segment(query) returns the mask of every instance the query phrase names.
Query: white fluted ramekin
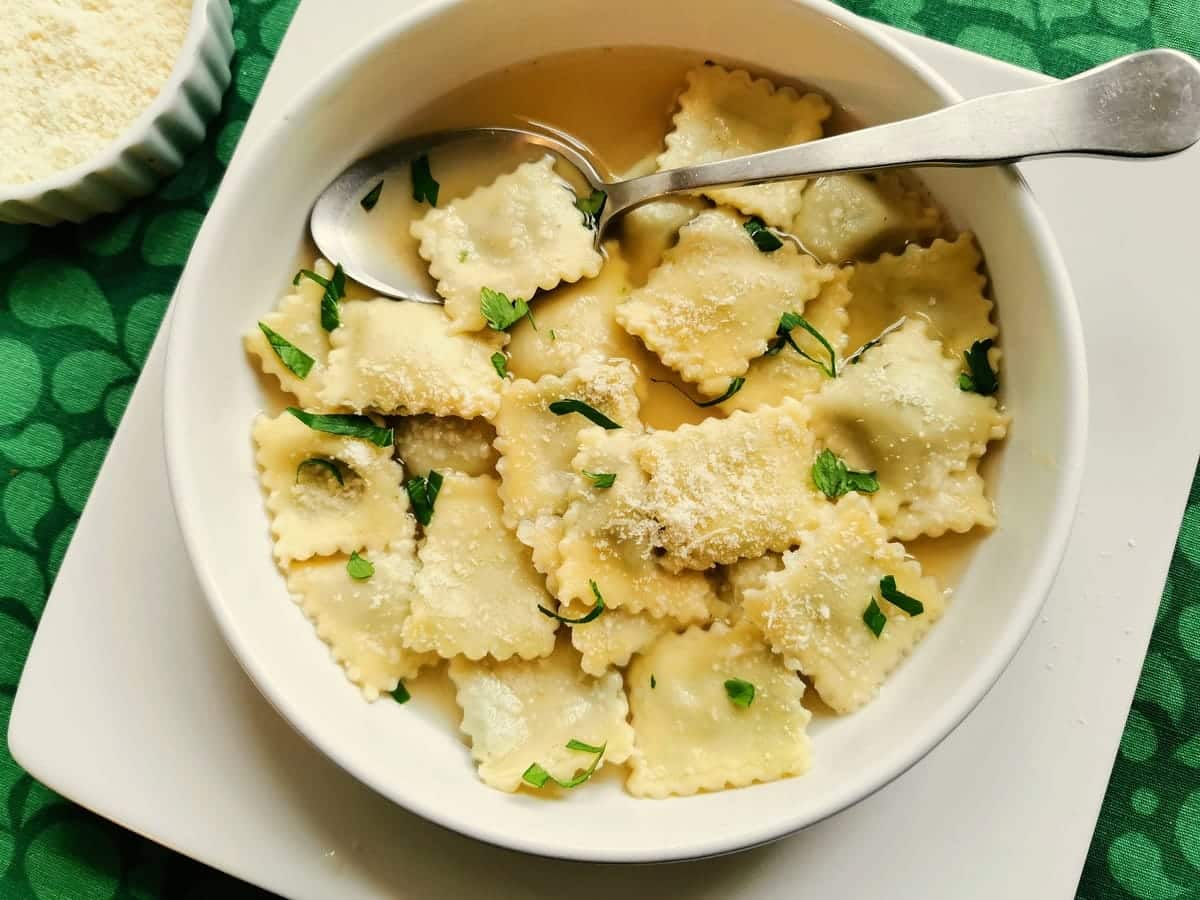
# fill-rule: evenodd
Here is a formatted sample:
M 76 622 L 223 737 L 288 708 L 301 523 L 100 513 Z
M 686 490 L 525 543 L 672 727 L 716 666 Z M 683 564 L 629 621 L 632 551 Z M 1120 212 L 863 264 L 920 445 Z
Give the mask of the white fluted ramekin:
M 97 214 L 115 211 L 134 198 L 148 193 L 164 178 L 180 170 L 189 152 L 203 140 L 208 124 L 220 109 L 222 96 L 231 79 L 230 62 L 233 54 L 232 13 L 229 0 L 195 0 L 187 34 L 169 77 L 155 99 L 121 135 L 99 153 L 76 166 L 35 181 L 16 185 L 0 185 L 0 223 L 52 225 L 65 221 L 81 222 Z

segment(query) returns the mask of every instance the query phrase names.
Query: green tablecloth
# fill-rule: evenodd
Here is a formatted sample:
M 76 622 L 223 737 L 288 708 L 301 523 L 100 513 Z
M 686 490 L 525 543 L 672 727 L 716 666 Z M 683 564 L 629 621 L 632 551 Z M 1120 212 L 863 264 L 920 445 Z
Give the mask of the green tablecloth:
M 45 598 L 201 222 L 298 0 L 235 0 L 237 53 L 233 86 L 209 138 L 180 174 L 130 210 L 85 225 L 48 230 L 0 225 L 0 597 L 0 729 L 6 730 L 12 698 Z M 1087 899 L 1134 897 L 1146 900 L 1200 896 L 1200 704 L 1186 702 L 1200 690 L 1200 478 L 1194 483 L 1150 648 L 1078 893 Z M 20 771 L 5 749 L 0 750 L 0 896 L 81 900 L 261 896 L 258 892 L 114 826 L 61 799 Z M 1061 77 L 1135 49 L 1167 44 L 1200 54 L 1200 0 L 841 0 L 853 11 L 938 39 Z M 87 685 L 63 685 L 64 697 L 86 698 Z

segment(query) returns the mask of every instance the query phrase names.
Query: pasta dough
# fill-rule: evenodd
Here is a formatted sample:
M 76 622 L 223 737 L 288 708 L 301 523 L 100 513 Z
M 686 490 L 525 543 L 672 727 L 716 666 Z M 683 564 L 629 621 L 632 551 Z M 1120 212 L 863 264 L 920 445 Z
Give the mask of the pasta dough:
M 446 299 L 445 309 L 456 331 L 473 331 L 485 328 L 486 321 L 480 309 L 480 290 L 486 287 L 516 299 L 529 300 L 538 289 L 549 290 L 561 282 L 596 276 L 604 260 L 593 246 L 594 232 L 585 226 L 570 185 L 553 171 L 553 158 L 548 155 L 536 162 L 523 163 L 513 172 L 441 208 L 433 208 L 410 226 L 411 233 L 420 243 L 419 254 L 430 263 L 430 273 L 437 282 L 438 293 Z
M 391 457 L 391 447 L 380 448 L 364 440 L 314 431 L 286 412 L 274 418 L 260 416 L 254 424 L 253 435 L 275 543 L 275 554 L 280 563 L 365 549 L 376 550 L 411 539 L 416 525 L 409 514 L 409 500 L 402 488 L 403 470 Z M 311 459 L 323 461 L 325 465 L 300 466 Z M 337 468 L 341 482 L 328 470 L 329 466 Z
M 461 729 L 470 739 L 481 780 L 495 788 L 513 793 L 522 785 L 522 774 L 535 761 L 558 780 L 565 781 L 590 765 L 595 756 L 567 748 L 568 742 L 575 740 L 605 749 L 600 765 L 625 762 L 633 747 L 633 732 L 626 721 L 628 706 L 619 672 L 610 671 L 595 679 L 581 671 L 578 654 L 566 643 L 561 641 L 553 654 L 544 659 L 470 662 L 459 656 L 450 663 L 449 674 L 457 689 L 457 701 L 463 713 Z
M 530 553 L 502 523 L 497 481 L 489 476 L 469 477 L 452 472 L 446 475 L 419 553 L 421 563 L 411 615 L 404 625 L 405 646 L 417 651 L 435 651 L 446 659 L 461 655 L 476 661 L 487 654 L 501 661 L 515 655 L 528 659 L 551 654 L 557 622 L 539 611 L 539 604 L 553 610 L 555 605 L 531 563 Z
M 811 715 L 803 706 L 804 683 L 767 649 L 755 628 L 744 623 L 733 628 L 716 622 L 707 631 L 694 627 L 682 634 L 667 633 L 633 661 L 627 678 L 632 720 L 636 740 L 627 787 L 634 796 L 658 798 L 740 786 L 803 773 L 810 765 L 810 743 L 806 731 Z M 728 697 L 725 681 L 737 679 L 754 685 L 754 698 L 748 707 L 736 706 Z
M 472 476 L 494 473 L 497 454 L 492 444 L 495 438 L 495 431 L 492 425 L 482 418 L 469 419 L 418 415 L 399 419 L 395 426 L 397 451 L 408 475 L 425 477 L 432 469 L 440 472 L 453 471 Z
M 666 150 L 657 158 L 660 171 L 761 152 L 821 138 L 822 124 L 832 112 L 828 101 L 816 94 L 800 95 L 790 87 L 777 88 L 765 79 L 755 79 L 743 70 L 730 71 L 711 63 L 691 70 L 687 76 L 687 88 L 681 96 L 671 132 L 666 137 Z M 771 184 L 740 188 L 708 189 L 702 192 L 716 202 L 733 206 L 745 214 L 759 216 L 769 224 L 786 229 L 801 208 L 804 178 Z
M 922 575 L 919 564 L 906 558 L 903 545 L 889 542 L 868 501 L 856 493 L 844 496 L 821 526 L 803 540 L 798 550 L 783 554 L 783 570 L 766 575 L 760 587 L 746 590 L 744 605 L 746 617 L 761 628 L 775 652 L 782 654 L 787 664 L 809 676 L 822 700 L 838 713 L 849 713 L 871 700 L 886 677 L 944 612 L 944 596 L 934 579 Z M 880 580 L 891 575 L 900 591 L 922 602 L 925 611 L 912 618 L 881 597 Z M 873 598 L 886 617 L 886 624 L 877 638 L 864 621 L 864 613 Z
M 628 301 L 617 308 L 617 320 L 627 331 L 636 335 L 669 366 L 709 396 L 718 396 L 728 388 L 731 378 L 745 374 L 753 358 L 763 355 L 785 312 L 799 312 L 833 276 L 834 270 L 820 266 L 789 243 L 769 254 L 759 251 L 738 217 L 724 209 L 703 212 L 681 230 L 678 244 L 666 253 L 662 264 L 652 272 L 645 286 L 633 291 Z

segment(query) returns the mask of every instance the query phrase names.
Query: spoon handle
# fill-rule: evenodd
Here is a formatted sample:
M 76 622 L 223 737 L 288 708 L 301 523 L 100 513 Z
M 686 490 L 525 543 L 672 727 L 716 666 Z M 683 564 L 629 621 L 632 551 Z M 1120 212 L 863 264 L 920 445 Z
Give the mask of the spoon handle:
M 1200 64 L 1184 53 L 1162 49 L 1131 54 L 1061 82 L 973 99 L 926 115 L 762 153 L 702 165 L 659 172 L 611 185 L 608 204 L 613 215 L 662 195 L 709 187 L 757 184 L 800 177 L 855 172 L 903 166 L 982 166 L 1044 156 L 1079 155 L 1148 158 L 1180 152 L 1200 140 Z

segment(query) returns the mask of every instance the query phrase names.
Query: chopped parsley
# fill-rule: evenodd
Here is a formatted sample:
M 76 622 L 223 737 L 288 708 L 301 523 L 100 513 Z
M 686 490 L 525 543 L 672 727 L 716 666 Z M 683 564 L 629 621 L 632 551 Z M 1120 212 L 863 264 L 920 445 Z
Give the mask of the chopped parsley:
M 736 678 L 725 680 L 724 685 L 728 697 L 735 706 L 747 708 L 751 705 L 755 697 L 756 689 L 752 683 Z
M 651 378 L 651 382 L 667 385 L 675 390 L 699 408 L 708 408 L 719 404 L 731 398 L 741 390 L 746 381 L 745 377 L 739 376 L 731 379 L 729 386 L 721 396 L 707 401 L 698 401 L 693 398 L 683 389 L 670 380 Z
M 361 207 L 368 212 L 374 209 L 380 197 L 383 187 L 383 182 L 381 179 L 360 201 Z
M 390 694 L 396 702 L 400 704 L 406 703 L 411 699 L 411 695 L 402 681 L 399 681 L 396 688 Z
M 504 294 L 483 286 L 480 293 L 480 309 L 489 326 L 495 331 L 505 331 L 525 316 L 530 316 L 531 325 L 533 321 L 527 302 L 521 299 L 511 300 Z
M 464 263 L 469 257 L 469 251 L 465 249 L 461 249 L 458 254 L 458 263 Z
M 906 321 L 906 317 L 902 316 L 884 329 L 874 338 L 868 341 L 847 357 L 844 362 L 845 365 L 854 365 L 861 362 L 862 357 L 867 351 L 880 344 L 884 338 L 904 325 Z
M 834 499 L 852 491 L 863 493 L 874 493 L 880 488 L 875 472 L 861 472 L 849 470 L 844 461 L 827 449 L 819 453 L 812 467 L 812 476 L 814 484 L 830 499 Z
M 604 208 L 607 198 L 606 192 L 594 188 L 587 197 L 577 197 L 574 205 L 582 214 L 585 227 L 594 230 L 597 226 L 598 220 Z
M 428 154 L 422 154 L 414 159 L 411 164 L 411 175 L 413 194 L 413 199 L 417 202 L 427 202 L 433 207 L 437 206 L 440 184 L 431 174 Z
M 591 480 L 593 487 L 599 489 L 606 489 L 612 487 L 617 477 L 616 473 L 594 473 L 584 470 L 582 474 Z
M 321 286 L 324 290 L 321 302 L 321 325 L 324 330 L 331 331 L 337 328 L 340 323 L 340 315 L 339 304 L 345 295 L 345 274 L 339 262 L 335 267 L 331 278 L 326 278 L 311 270 L 301 269 L 293 279 L 293 285 L 298 285 L 302 277 L 306 277 Z
M 837 366 L 835 350 L 823 335 L 801 315 L 791 312 L 782 314 L 775 338 L 768 345 L 766 355 L 774 355 L 780 352 L 785 345 L 790 346 L 805 359 L 815 364 L 830 378 L 837 378 Z M 829 363 L 825 364 L 801 348 L 796 342 L 791 333 L 795 328 L 800 328 L 812 335 L 822 346 L 829 355 Z
M 506 379 L 508 375 L 507 362 L 507 357 L 501 352 L 495 352 L 491 357 L 492 364 L 498 376 L 502 379 Z
M 569 398 L 556 401 L 549 404 L 549 410 L 556 415 L 560 416 L 575 413 L 581 414 L 595 424 L 607 430 L 614 430 L 622 427 L 586 402 L 576 399 Z
M 530 765 L 522 775 L 522 780 L 536 788 L 542 788 L 548 781 L 552 781 L 561 788 L 573 788 L 587 781 L 597 769 L 606 749 L 606 743 L 597 747 L 572 738 L 565 746 L 571 750 L 595 754 L 595 758 L 587 768 L 567 781 L 562 781 L 549 774 L 545 769 L 536 762 Z
M 877 639 L 880 636 L 888 620 L 878 605 L 875 599 L 872 597 L 869 604 L 864 612 L 862 616 L 864 622 Z
M 593 607 L 583 616 L 575 619 L 567 618 L 539 604 L 537 608 L 541 613 L 562 623 L 573 626 L 588 623 L 598 618 L 606 609 L 605 602 L 594 579 L 588 581 L 595 600 Z
M 652 673 L 650 677 L 650 685 L 651 689 L 656 689 L 656 679 L 654 674 Z
M 295 481 L 298 484 L 303 471 L 307 468 L 319 468 L 328 472 L 340 485 L 344 486 L 344 478 L 338 466 L 332 460 L 316 457 L 303 460 L 297 467 Z
M 549 335 L 551 340 L 554 341 L 556 340 L 556 334 L 554 329 L 550 329 L 549 331 Z
M 880 582 L 880 591 L 884 600 L 896 606 L 913 618 L 924 613 L 924 607 L 921 601 L 902 592 L 897 588 L 894 576 L 889 575 L 882 578 Z
M 762 219 L 757 217 L 753 217 L 745 222 L 743 226 L 753 241 L 758 250 L 764 253 L 771 253 L 781 248 L 783 244 L 779 237 L 770 229 L 766 225 Z
M 413 507 L 414 516 L 422 526 L 428 527 L 432 519 L 435 503 L 443 483 L 443 476 L 435 470 L 431 470 L 426 477 L 413 477 L 406 482 L 405 487 Z
M 959 375 L 959 388 L 965 392 L 973 392 L 985 396 L 995 394 L 999 388 L 997 373 L 992 369 L 988 355 L 989 351 L 994 344 L 991 338 L 974 342 L 969 350 L 964 352 L 964 358 L 968 371 Z
M 313 358 L 261 321 L 257 324 L 276 355 L 290 371 L 302 380 L 306 378 L 315 362 Z
M 391 447 L 395 441 L 393 428 L 380 426 L 367 416 L 347 414 L 317 414 L 309 413 L 294 407 L 288 407 L 286 411 L 315 431 L 342 436 L 361 438 L 381 447 Z
M 375 567 L 371 562 L 354 551 L 347 563 L 347 571 L 351 578 L 360 581 L 368 580 L 375 572 Z

